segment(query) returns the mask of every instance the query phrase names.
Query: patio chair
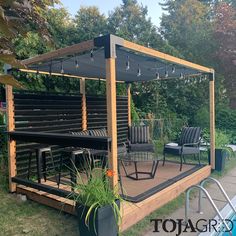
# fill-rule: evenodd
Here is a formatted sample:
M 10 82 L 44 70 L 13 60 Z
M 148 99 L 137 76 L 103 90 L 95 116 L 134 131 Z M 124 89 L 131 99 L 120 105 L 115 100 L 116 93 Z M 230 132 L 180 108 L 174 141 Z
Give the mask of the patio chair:
M 194 159 L 195 158 L 197 154 L 198 158 L 198 162 L 200 166 L 200 142 L 201 128 L 199 127 L 184 127 L 182 130 L 180 138 L 178 143 L 175 145 L 168 144 L 164 145 L 163 154 L 163 165 L 164 167 L 166 156 L 166 154 L 177 155 L 175 156 L 180 156 L 180 171 L 182 171 L 183 161 L 186 163 L 185 158 L 186 155 L 194 155 Z
M 155 152 L 154 145 L 152 142 L 152 140 L 150 138 L 149 126 L 143 125 L 145 126 L 130 126 L 129 129 L 128 148 L 129 152 L 151 152 Z

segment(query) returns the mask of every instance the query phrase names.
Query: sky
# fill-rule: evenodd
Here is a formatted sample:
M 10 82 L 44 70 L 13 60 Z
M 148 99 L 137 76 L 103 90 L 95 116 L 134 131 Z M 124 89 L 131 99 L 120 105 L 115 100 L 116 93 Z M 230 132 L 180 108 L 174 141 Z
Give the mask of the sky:
M 106 0 L 108 1 L 102 0 L 60 0 L 63 4 L 68 10 L 72 16 L 76 14 L 76 13 L 80 7 L 81 6 L 97 6 L 100 10 L 100 12 L 105 14 L 107 16 L 109 11 L 112 11 L 115 7 L 120 5 L 122 2 L 122 0 Z M 160 22 L 160 18 L 162 14 L 162 10 L 158 3 L 163 1 L 159 0 L 138 0 L 138 2 L 143 4 L 143 5 L 148 7 L 148 14 L 152 21 L 155 25 L 159 26 Z

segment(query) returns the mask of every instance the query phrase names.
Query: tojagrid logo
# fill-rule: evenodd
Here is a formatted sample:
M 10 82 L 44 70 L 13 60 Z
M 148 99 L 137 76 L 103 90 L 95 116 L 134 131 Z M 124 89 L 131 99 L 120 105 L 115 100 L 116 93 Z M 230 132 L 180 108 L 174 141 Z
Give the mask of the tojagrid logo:
M 164 232 L 169 233 L 174 233 L 171 235 L 179 236 L 183 235 L 186 233 L 193 233 L 214 232 L 232 232 L 233 228 L 234 228 L 235 220 L 225 219 L 225 221 L 227 224 L 229 229 L 223 229 L 223 231 L 219 229 L 219 221 L 212 219 L 208 220 L 204 219 L 200 219 L 195 222 L 189 219 L 186 223 L 183 219 L 151 219 L 150 222 L 153 223 L 154 228 L 153 232 L 156 233 L 160 233 L 161 231 L 160 232 L 161 228 Z

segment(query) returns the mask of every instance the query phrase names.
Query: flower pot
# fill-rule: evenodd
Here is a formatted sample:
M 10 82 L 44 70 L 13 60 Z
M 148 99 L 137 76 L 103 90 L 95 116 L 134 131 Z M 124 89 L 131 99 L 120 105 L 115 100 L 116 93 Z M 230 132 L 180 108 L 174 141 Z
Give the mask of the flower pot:
M 225 160 L 227 156 L 227 152 L 223 149 L 215 149 L 215 170 L 219 171 L 223 171 L 225 167 Z M 208 157 L 209 164 L 211 164 L 210 155 L 210 151 Z
M 89 217 L 89 223 L 88 227 L 85 223 L 85 220 L 89 207 L 81 205 L 76 205 L 77 216 L 78 220 L 80 236 L 117 236 L 119 228 L 118 230 L 117 220 L 114 214 L 113 208 L 109 205 L 102 207 L 98 208 L 96 212 L 93 209 Z M 117 199 L 116 203 L 120 209 L 120 201 L 118 200 Z

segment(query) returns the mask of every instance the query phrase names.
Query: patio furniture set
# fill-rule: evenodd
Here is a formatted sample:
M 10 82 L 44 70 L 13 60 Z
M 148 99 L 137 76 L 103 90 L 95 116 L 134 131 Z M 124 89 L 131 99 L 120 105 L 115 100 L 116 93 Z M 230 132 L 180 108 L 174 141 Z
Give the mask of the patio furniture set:
M 108 152 L 105 150 L 90 149 L 86 148 L 66 147 L 63 149 L 60 158 L 59 170 L 57 172 L 55 165 L 51 148 L 51 146 L 39 145 L 30 151 L 28 162 L 28 179 L 31 179 L 31 165 L 33 152 L 36 152 L 36 163 L 37 167 L 36 174 L 38 183 L 41 183 L 42 177 L 46 183 L 48 173 L 52 172 L 59 188 L 63 170 L 63 166 L 68 166 L 70 171 L 71 187 L 73 191 L 73 185 L 76 181 L 76 171 L 75 167 L 79 165 L 81 170 L 86 170 L 86 166 L 93 168 L 100 165 L 103 169 L 107 167 L 107 156 Z M 118 146 L 118 173 L 122 192 L 123 194 L 122 180 L 120 174 L 120 168 L 123 168 L 126 177 L 135 180 L 139 180 L 154 179 L 160 159 L 155 155 L 155 148 L 150 136 L 149 127 L 145 125 L 143 126 L 129 126 L 129 138 L 126 143 Z M 198 127 L 183 127 L 178 143 L 170 143 L 164 145 L 163 154 L 163 166 L 165 165 L 166 159 L 166 154 L 168 154 L 180 156 L 180 171 L 182 171 L 183 162 L 186 163 L 185 156 L 190 155 L 198 156 L 198 163 L 200 166 L 200 141 L 201 129 Z M 94 137 L 99 136 L 97 137 L 107 136 L 107 132 L 105 128 L 100 129 L 94 129 L 75 132 L 71 132 L 69 133 L 75 136 L 87 137 L 89 136 Z M 145 171 L 139 170 L 143 163 L 149 163 L 149 168 Z M 134 172 L 129 173 L 126 167 L 132 165 L 133 165 Z

